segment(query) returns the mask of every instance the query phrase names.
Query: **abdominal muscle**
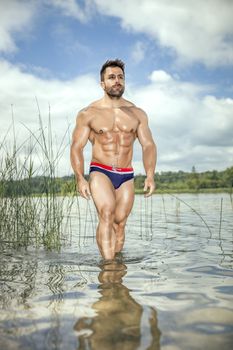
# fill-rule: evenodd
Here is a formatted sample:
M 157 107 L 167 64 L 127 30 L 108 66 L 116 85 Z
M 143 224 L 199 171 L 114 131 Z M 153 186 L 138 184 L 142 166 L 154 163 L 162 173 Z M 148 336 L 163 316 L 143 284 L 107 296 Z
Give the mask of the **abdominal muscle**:
M 92 162 L 95 162 L 115 167 L 119 167 L 124 168 L 132 167 L 133 145 L 135 138 L 135 133 L 115 132 L 105 132 L 101 134 L 93 135 L 94 136 L 91 141 L 93 146 L 92 151 Z

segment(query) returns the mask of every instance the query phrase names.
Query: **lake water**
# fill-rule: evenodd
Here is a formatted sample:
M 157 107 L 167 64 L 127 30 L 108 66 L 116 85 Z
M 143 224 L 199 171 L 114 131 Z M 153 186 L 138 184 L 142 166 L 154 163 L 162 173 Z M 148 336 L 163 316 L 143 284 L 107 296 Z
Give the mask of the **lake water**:
M 169 195 L 155 195 L 147 200 L 142 196 L 136 196 L 133 211 L 128 221 L 124 251 L 113 264 L 104 265 L 99 254 L 94 237 L 96 222 L 96 214 L 92 203 L 79 198 L 77 204 L 73 208 L 68 236 L 64 233 L 64 242 L 60 252 L 41 249 L 13 250 L 2 246 L 0 262 L 1 307 L 0 322 L 0 348 L 6 350 L 10 349 L 67 350 L 81 349 L 90 350 L 138 350 L 151 349 L 176 350 L 180 349 L 229 350 L 233 348 L 233 204 L 229 194 L 180 194 L 175 196 Z

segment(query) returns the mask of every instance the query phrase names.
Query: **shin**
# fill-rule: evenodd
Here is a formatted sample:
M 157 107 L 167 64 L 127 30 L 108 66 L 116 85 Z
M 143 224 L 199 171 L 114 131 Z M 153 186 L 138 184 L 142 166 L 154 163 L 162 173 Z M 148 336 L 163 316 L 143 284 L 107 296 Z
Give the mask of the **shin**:
M 114 214 L 111 210 L 105 210 L 107 209 L 103 210 L 99 213 L 99 224 L 97 230 L 97 242 L 100 252 L 104 259 L 113 259 L 115 255 L 115 251 L 116 237 L 115 230 L 113 230 Z

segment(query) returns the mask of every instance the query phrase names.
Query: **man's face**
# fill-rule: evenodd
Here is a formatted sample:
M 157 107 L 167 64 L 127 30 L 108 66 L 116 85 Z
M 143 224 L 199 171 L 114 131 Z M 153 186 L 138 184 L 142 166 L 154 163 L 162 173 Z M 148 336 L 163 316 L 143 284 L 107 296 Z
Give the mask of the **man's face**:
M 100 82 L 104 90 L 110 98 L 119 98 L 123 95 L 125 87 L 125 83 L 124 74 L 121 68 L 119 67 L 107 67 L 104 74 L 104 81 Z

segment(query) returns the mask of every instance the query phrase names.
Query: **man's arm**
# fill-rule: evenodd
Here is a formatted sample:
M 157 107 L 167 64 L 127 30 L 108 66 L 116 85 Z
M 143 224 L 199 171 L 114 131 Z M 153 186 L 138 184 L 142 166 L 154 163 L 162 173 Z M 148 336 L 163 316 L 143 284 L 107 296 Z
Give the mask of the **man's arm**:
M 79 191 L 81 196 L 87 199 L 91 198 L 90 197 L 90 191 L 88 182 L 84 179 L 84 163 L 83 150 L 88 140 L 90 133 L 90 128 L 88 122 L 88 117 L 85 112 L 81 111 L 78 115 L 76 120 L 76 124 L 75 128 L 73 132 L 70 153 L 71 164 L 74 171 Z
M 144 189 L 144 191 L 150 191 L 145 195 L 146 197 L 151 196 L 155 188 L 154 178 L 156 162 L 157 160 L 157 149 L 150 130 L 148 124 L 148 119 L 146 113 L 141 110 L 140 109 L 139 120 L 139 125 L 137 131 L 137 135 L 140 143 L 142 147 L 143 162 L 146 174 L 145 184 Z

